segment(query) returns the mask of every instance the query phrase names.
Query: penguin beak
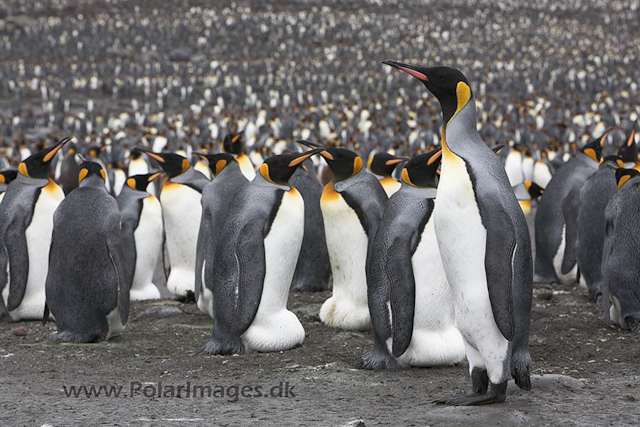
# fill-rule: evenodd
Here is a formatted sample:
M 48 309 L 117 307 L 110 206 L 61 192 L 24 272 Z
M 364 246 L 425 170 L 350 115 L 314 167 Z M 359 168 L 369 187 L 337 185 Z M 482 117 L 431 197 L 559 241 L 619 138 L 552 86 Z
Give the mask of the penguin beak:
M 153 151 L 145 149 L 146 148 L 137 147 L 138 149 L 148 155 L 152 158 L 156 160 L 161 163 L 165 163 L 165 159 L 160 155 L 162 154 L 154 153 Z
M 42 162 L 46 163 L 52 160 L 52 159 L 59 150 L 68 142 L 76 136 L 72 135 L 64 138 L 52 146 L 44 157 Z
M 440 158 L 442 154 L 442 149 L 440 148 L 428 159 L 427 164 L 427 165 L 431 165 L 435 163 L 440 161 Z
M 159 172 L 154 174 L 150 176 L 149 175 L 148 182 L 151 182 L 156 179 L 161 175 L 162 175 L 162 172 Z
M 205 154 L 198 152 L 193 152 L 192 154 L 209 163 L 209 161 L 206 156 Z
M 311 150 L 301 154 L 296 158 L 290 162 L 288 166 L 291 167 L 296 167 L 315 154 L 324 152 L 324 148 L 317 148 L 312 150 Z
M 387 60 L 382 63 L 388 65 L 394 68 L 396 68 L 409 74 L 421 81 L 425 82 L 429 81 L 428 77 L 423 73 L 419 71 L 420 67 L 413 65 L 400 62 L 392 60 Z
M 402 161 L 409 160 L 408 158 L 404 157 L 397 157 L 399 158 L 391 159 L 385 162 L 385 165 L 389 166 L 398 164 L 402 162 Z

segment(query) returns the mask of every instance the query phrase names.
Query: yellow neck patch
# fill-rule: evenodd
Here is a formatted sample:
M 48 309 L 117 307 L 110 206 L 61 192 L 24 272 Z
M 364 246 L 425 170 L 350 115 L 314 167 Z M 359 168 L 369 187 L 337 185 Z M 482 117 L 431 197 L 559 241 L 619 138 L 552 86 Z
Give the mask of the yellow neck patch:
M 411 181 L 407 170 L 405 167 L 402 171 L 401 176 L 402 181 L 405 183 L 414 187 L 416 187 Z
M 459 112 L 463 108 L 464 108 L 471 98 L 471 89 L 465 82 L 459 81 L 456 87 L 457 107 L 455 113 L 447 123 L 447 124 L 451 122 Z
M 618 183 L 618 190 L 622 189 L 621 188 L 631 177 L 630 175 L 626 175 L 622 177 L 621 177 Z
M 354 171 L 352 175 L 350 176 L 353 176 L 360 172 L 361 171 L 363 167 L 363 162 L 362 160 L 359 156 L 355 158 L 354 163 Z
M 590 157 L 595 161 L 598 161 L 597 158 L 595 150 L 591 148 L 589 148 L 584 150 L 584 154 L 588 155 Z
M 259 171 L 263 178 L 264 178 L 269 182 L 273 184 L 275 184 L 271 179 L 269 173 L 269 168 L 267 164 L 265 163 L 263 163 L 260 167 Z
M 26 164 L 23 162 L 22 161 L 19 165 L 18 170 L 21 175 L 28 177 L 30 177 Z
M 216 162 L 215 169 L 215 175 L 217 175 L 225 168 L 227 164 L 227 160 L 226 160 L 222 159 L 224 160 L 219 160 Z
M 80 170 L 79 177 L 79 182 L 80 184 L 83 180 L 88 174 L 88 169 L 84 168 Z
M 334 201 L 340 198 L 340 194 L 339 193 L 335 191 L 333 182 L 329 182 L 324 188 L 321 198 L 321 203 L 325 203 Z

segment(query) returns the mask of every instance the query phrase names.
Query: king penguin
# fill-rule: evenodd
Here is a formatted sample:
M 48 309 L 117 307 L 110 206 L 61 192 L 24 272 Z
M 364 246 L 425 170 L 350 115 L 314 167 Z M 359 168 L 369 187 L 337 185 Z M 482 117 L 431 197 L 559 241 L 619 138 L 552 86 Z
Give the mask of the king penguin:
M 168 176 L 160 195 L 165 231 L 165 242 L 170 264 L 170 272 L 167 282 L 167 287 L 179 300 L 187 302 L 195 302 L 195 268 L 197 240 L 202 211 L 201 204 L 201 193 L 206 184 L 210 182 L 206 177 L 199 172 L 194 170 L 189 161 L 184 157 L 174 153 L 156 153 L 142 148 L 138 149 L 157 161 Z
M 363 355 L 362 360 L 363 367 L 372 369 L 395 368 L 399 366 L 428 366 L 449 365 L 461 362 L 465 356 L 465 349 L 462 337 L 456 328 L 452 294 L 443 267 L 434 230 L 433 212 L 437 182 L 437 172 L 440 164 L 441 150 L 439 149 L 416 156 L 405 165 L 401 173 L 402 185 L 399 191 L 392 195 L 387 203 L 372 245 L 367 270 L 369 308 L 374 331 L 374 348 Z
M 513 187 L 513 191 L 522 209 L 525 216 L 528 216 L 532 208 L 532 202 L 540 197 L 544 192 L 544 188 L 541 187 L 534 182 L 529 181 L 525 181 Z
M 157 198 L 147 192 L 147 186 L 162 173 L 141 174 L 128 177 L 122 190 L 116 199 L 121 215 L 123 246 L 126 264 L 126 277 L 130 292 L 130 301 L 156 299 L 160 298 L 160 293 L 157 286 L 152 281 L 162 249 L 164 228 L 161 205 Z
M 559 169 L 547 186 L 538 204 L 535 219 L 535 245 L 536 249 L 534 282 L 539 283 L 569 283 L 577 280 L 576 254 L 577 222 L 579 210 L 580 192 L 587 179 L 597 172 L 601 156 L 602 147 L 607 136 L 606 133 L 585 145 L 578 154 Z
M 303 238 L 304 226 L 304 202 L 299 192 L 287 183 L 299 164 L 321 150 L 316 149 L 300 154 L 273 155 L 262 164 L 256 177 L 239 192 L 231 204 L 220 232 L 213 268 L 215 272 L 212 283 L 214 316 L 212 338 L 202 350 L 210 354 L 239 354 L 252 351 L 267 352 L 288 350 L 303 343 L 305 332 L 298 318 L 286 307 L 291 283 Z
M 67 137 L 47 148 L 33 154 L 19 164 L 17 178 L 8 186 L 0 207 L 0 271 L 9 272 L 0 276 L 3 280 L 0 287 L 7 312 L 12 321 L 42 319 L 45 302 L 45 282 L 47 275 L 54 212 L 64 197 L 63 191 L 49 176 L 50 163 L 56 154 L 72 137 Z
M 239 132 L 226 135 L 223 141 L 223 148 L 224 152 L 232 154 L 237 160 L 240 166 L 242 172 L 248 180 L 252 180 L 256 175 L 255 169 L 249 157 L 245 152 L 244 148 L 243 133 Z
M 11 169 L 0 172 L 0 202 L 1 202 L 8 187 L 11 182 L 16 179 L 18 174 L 17 170 Z
M 602 266 L 602 255 L 604 243 L 605 225 L 605 209 L 611 198 L 617 191 L 615 171 L 625 166 L 620 156 L 615 155 L 605 157 L 599 167 L 598 171 L 585 183 L 580 192 L 580 197 L 577 230 L 577 262 L 580 273 L 580 285 L 594 301 L 598 300 L 601 294 Z
M 531 359 L 528 348 L 532 294 L 532 262 L 531 243 L 526 221 L 500 160 L 480 137 L 476 128 L 476 104 L 467 79 L 459 70 L 447 67 L 424 68 L 392 61 L 384 63 L 408 73 L 419 80 L 440 101 L 443 117 L 442 144 L 443 150 L 441 172 L 434 212 L 435 230 L 445 272 L 453 293 L 457 327 L 463 336 L 472 382 L 472 393 L 440 399 L 435 402 L 454 405 L 477 405 L 501 402 L 506 399 L 507 381 L 510 373 L 520 388 L 530 389 Z
M 98 163 L 85 161 L 80 166 L 79 187 L 68 195 L 55 212 L 48 273 L 46 280 L 46 306 L 55 318 L 58 332 L 57 339 L 64 342 L 98 342 L 119 334 L 124 330 L 129 315 L 129 291 L 125 276 L 126 269 L 121 237 L 120 214 L 116 200 L 107 193 L 105 186 L 106 172 Z
M 325 186 L 321 199 L 321 205 L 333 280 L 332 296 L 323 303 L 319 315 L 322 322 L 328 326 L 349 330 L 367 330 L 372 327 L 368 308 L 366 266 L 370 247 L 387 201 L 387 196 L 377 178 L 365 170 L 362 159 L 355 152 L 342 148 L 321 147 L 317 144 L 307 141 L 297 141 L 313 148 L 324 148 L 320 153 L 324 158 L 333 174 L 333 179 Z
M 379 179 L 388 197 L 389 197 L 401 188 L 401 184 L 391 176 L 398 165 L 407 159 L 401 157 L 397 157 L 385 152 L 381 152 L 375 154 L 369 158 L 368 165 L 369 171 Z
M 607 206 L 605 216 L 606 220 L 605 235 L 602 264 L 602 274 L 603 278 L 602 291 L 603 307 L 607 324 L 611 321 L 624 329 L 629 329 L 640 334 L 640 300 L 639 296 L 640 270 L 640 259 L 637 254 L 640 250 L 640 236 L 637 232 L 640 228 L 640 218 L 638 214 L 640 207 L 640 172 L 634 169 L 617 169 L 616 174 L 618 192 L 611 199 Z
M 331 274 L 331 266 L 328 253 L 323 219 L 320 204 L 323 188 L 318 179 L 311 159 L 309 159 L 296 169 L 289 181 L 291 185 L 299 191 L 303 198 L 305 205 L 305 220 L 303 241 L 292 284 L 291 290 L 303 292 L 315 292 L 329 289 Z
M 199 309 L 213 317 L 213 292 L 212 285 L 215 272 L 213 268 L 215 252 L 219 235 L 221 231 L 230 205 L 235 197 L 249 181 L 244 176 L 236 159 L 229 153 L 209 154 L 194 153 L 199 157 L 204 159 L 208 164 L 214 179 L 203 188 L 201 204 L 202 208 L 202 216 L 197 241 L 196 259 L 195 298 Z

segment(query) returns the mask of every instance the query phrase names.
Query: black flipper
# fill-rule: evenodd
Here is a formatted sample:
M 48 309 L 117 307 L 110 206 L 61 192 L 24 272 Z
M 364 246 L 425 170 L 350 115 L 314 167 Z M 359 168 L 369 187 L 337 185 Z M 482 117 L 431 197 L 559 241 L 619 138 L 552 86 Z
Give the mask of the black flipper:
M 16 218 L 8 225 L 6 234 L 7 250 L 10 264 L 9 293 L 7 304 L 7 311 L 13 311 L 19 307 L 25 294 L 28 277 L 29 267 L 29 261 L 27 243 L 25 232 L 27 227 L 22 218 Z
M 265 234 L 264 225 L 259 222 L 253 222 L 245 225 L 239 235 L 235 252 L 238 263 L 238 288 L 237 311 L 237 331 L 238 335 L 242 335 L 249 327 L 253 321 L 257 312 L 261 299 L 266 271 L 266 263 L 264 242 Z
M 515 255 L 519 248 L 517 247 L 513 224 L 505 211 L 501 209 L 499 199 L 494 202 L 486 202 L 481 206 L 482 220 L 487 232 L 485 259 L 485 266 L 487 277 L 488 291 L 495 321 L 500 331 L 507 340 L 512 340 L 515 334 L 515 325 L 512 293 Z M 490 211 L 482 209 L 488 206 L 498 206 Z
M 578 224 L 577 220 L 580 203 L 580 189 L 571 191 L 562 204 L 562 209 L 565 225 L 565 247 L 561 271 L 562 274 L 568 274 L 573 268 L 577 261 L 577 256 L 576 252 L 578 228 Z
M 401 239 L 395 239 L 388 252 L 388 256 L 384 265 L 385 274 L 390 285 L 390 300 L 393 329 L 393 339 L 392 352 L 395 357 L 399 357 L 406 351 L 410 344 L 412 337 L 414 321 L 415 307 L 415 280 L 411 263 L 407 269 L 406 260 L 411 260 L 412 254 L 411 242 Z

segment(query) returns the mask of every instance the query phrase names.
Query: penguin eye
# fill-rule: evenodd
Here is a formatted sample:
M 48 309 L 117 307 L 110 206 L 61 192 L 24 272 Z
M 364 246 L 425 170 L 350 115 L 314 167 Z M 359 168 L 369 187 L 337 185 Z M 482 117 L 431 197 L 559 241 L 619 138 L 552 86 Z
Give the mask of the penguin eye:
M 445 76 L 441 74 L 436 74 L 435 77 L 436 81 L 440 82 L 444 82 L 445 80 Z

